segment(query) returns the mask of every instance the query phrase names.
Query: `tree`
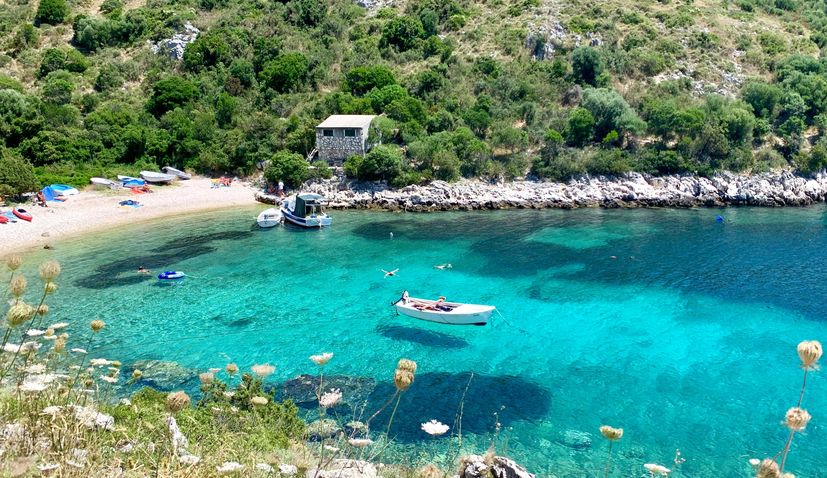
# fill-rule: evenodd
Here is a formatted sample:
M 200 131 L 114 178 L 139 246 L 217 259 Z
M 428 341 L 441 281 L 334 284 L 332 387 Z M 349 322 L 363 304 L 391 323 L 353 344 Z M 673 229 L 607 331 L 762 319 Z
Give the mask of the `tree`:
M 406 51 L 416 46 L 425 33 L 423 26 L 419 19 L 408 16 L 400 16 L 387 23 L 383 29 L 382 40 L 383 44 L 394 46 L 400 51 Z
M 389 68 L 382 66 L 371 66 L 367 67 L 357 67 L 350 70 L 346 73 L 344 83 L 342 89 L 358 96 L 364 95 L 375 88 L 380 89 L 388 85 L 396 84 L 396 80 L 393 73 Z
M 69 14 L 69 9 L 66 0 L 41 0 L 38 7 L 35 18 L 36 23 L 43 23 L 55 25 L 62 23 L 65 21 Z
M 597 84 L 597 79 L 603 71 L 603 64 L 599 53 L 596 49 L 589 47 L 578 47 L 573 51 L 571 60 L 572 66 L 572 76 L 577 83 L 586 84 L 594 86 Z
M 282 150 L 272 156 L 270 163 L 264 172 L 264 176 L 267 181 L 273 184 L 283 181 L 288 186 L 294 188 L 300 187 L 310 176 L 307 161 L 300 154 Z
M 177 107 L 185 106 L 197 96 L 198 92 L 196 88 L 192 83 L 185 79 L 177 76 L 174 76 L 157 81 L 152 88 L 152 94 L 147 104 L 147 109 L 157 117 L 161 116 L 165 113 Z
M 584 108 L 578 107 L 573 109 L 569 115 L 566 139 L 567 143 L 573 146 L 583 146 L 591 139 L 594 133 L 595 120 L 590 111 Z
M 288 14 L 288 18 L 295 24 L 301 26 L 312 27 L 321 23 L 324 19 L 327 12 L 327 2 L 324 0 L 292 0 L 287 4 Z
M 617 131 L 621 138 L 628 133 L 636 134 L 640 132 L 646 127 L 646 123 L 641 120 L 636 113 L 620 94 L 613 90 L 602 88 L 584 90 L 583 106 L 593 115 L 595 122 L 595 137 L 602 139 L 612 130 Z
M 45 102 L 57 105 L 62 105 L 70 103 L 75 86 L 68 72 L 61 70 L 47 74 L 42 90 L 42 97 Z
M 7 196 L 17 196 L 29 192 L 36 191 L 39 187 L 35 174 L 33 166 L 29 162 L 22 158 L 13 154 L 4 148 L 0 148 L 0 197 Z
M 782 91 L 778 86 L 769 84 L 759 81 L 750 81 L 741 89 L 741 96 L 744 101 L 752 107 L 754 113 L 761 118 L 771 119 L 775 113 L 775 110 L 781 99 Z
M 403 99 L 409 96 L 408 91 L 401 86 L 396 84 L 391 84 L 379 89 L 372 89 L 367 96 L 370 100 L 373 110 L 377 113 L 382 113 L 389 104 L 398 99 Z
M 183 62 L 185 67 L 191 71 L 197 72 L 224 62 L 230 59 L 230 47 L 225 39 L 228 32 L 224 29 L 217 29 L 198 36 L 195 41 L 186 46 L 184 51 Z
M 348 158 L 345 164 L 345 170 L 348 175 L 354 175 L 361 180 L 392 180 L 401 174 L 403 170 L 403 157 L 401 152 L 398 147 L 387 145 L 379 145 L 374 148 L 363 157 L 355 156 Z
M 304 84 L 307 78 L 309 63 L 307 58 L 302 54 L 298 52 L 293 52 L 280 55 L 274 60 L 265 65 L 264 69 L 260 76 L 262 80 L 267 86 L 280 93 L 294 92 L 300 89 Z

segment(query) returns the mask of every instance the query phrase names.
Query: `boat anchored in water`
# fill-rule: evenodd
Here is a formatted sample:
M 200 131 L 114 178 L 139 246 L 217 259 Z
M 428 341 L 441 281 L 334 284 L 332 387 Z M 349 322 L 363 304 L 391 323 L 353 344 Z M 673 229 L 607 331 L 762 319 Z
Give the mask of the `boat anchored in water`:
M 295 198 L 291 198 L 286 204 L 282 204 L 281 211 L 285 220 L 300 226 L 312 228 L 332 225 L 332 218 L 322 211 L 322 202 L 326 200 L 321 195 L 309 193 L 305 194 L 298 194 Z
M 433 300 L 409 297 L 406 290 L 400 299 L 392 304 L 399 314 L 422 320 L 451 325 L 485 325 L 492 314 L 495 310 L 495 306 L 447 302 L 443 296 L 437 300 Z
M 258 216 L 256 222 L 260 228 L 269 228 L 273 227 L 277 225 L 281 222 L 283 217 L 282 212 L 278 209 L 274 208 L 270 208 L 261 212 Z

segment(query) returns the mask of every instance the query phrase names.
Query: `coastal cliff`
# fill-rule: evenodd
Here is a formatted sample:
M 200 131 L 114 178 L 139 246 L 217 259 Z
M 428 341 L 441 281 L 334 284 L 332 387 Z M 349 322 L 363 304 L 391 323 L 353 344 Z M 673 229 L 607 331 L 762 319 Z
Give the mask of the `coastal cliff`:
M 382 182 L 363 182 L 337 179 L 309 182 L 301 191 L 323 194 L 330 202 L 330 208 L 375 208 L 391 210 L 422 211 L 521 208 L 566 208 L 593 207 L 617 208 L 624 207 L 674 207 L 678 208 L 699 207 L 750 206 L 774 207 L 787 206 L 806 206 L 825 201 L 827 197 L 827 175 L 821 174 L 808 178 L 785 171 L 747 175 L 720 173 L 709 178 L 677 175 L 656 177 L 637 173 L 630 173 L 618 178 L 602 177 L 582 177 L 566 183 L 531 181 L 492 183 L 476 180 L 464 180 L 454 183 L 434 181 L 427 185 L 414 185 L 395 189 Z M 273 202 L 274 197 L 258 194 L 257 199 L 263 202 Z

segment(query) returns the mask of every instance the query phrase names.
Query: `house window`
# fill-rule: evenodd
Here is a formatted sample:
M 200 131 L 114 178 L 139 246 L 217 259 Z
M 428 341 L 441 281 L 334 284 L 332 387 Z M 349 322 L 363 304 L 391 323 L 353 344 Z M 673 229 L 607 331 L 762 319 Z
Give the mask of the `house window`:
M 323 132 L 323 136 L 326 137 L 333 137 L 334 135 L 333 130 L 331 129 L 324 129 Z
M 344 136 L 347 137 L 356 137 L 356 130 L 351 128 L 352 129 L 345 129 L 344 132 Z

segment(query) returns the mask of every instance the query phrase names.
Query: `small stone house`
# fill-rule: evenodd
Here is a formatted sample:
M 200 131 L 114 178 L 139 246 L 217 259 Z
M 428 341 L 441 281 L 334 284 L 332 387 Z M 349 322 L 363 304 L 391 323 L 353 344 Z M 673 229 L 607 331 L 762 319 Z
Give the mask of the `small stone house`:
M 318 152 L 318 159 L 334 164 L 340 164 L 351 155 L 363 155 L 369 150 L 368 137 L 370 124 L 375 117 L 374 115 L 331 115 L 316 127 L 316 148 Z

